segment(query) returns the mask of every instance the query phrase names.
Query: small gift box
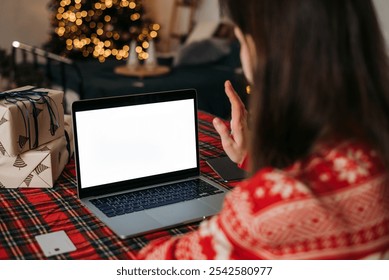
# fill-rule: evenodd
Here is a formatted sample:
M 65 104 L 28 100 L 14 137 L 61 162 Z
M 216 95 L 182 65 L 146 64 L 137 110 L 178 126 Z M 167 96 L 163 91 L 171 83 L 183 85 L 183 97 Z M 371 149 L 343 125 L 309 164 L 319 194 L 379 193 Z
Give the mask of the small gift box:
M 73 140 L 73 136 L 70 118 L 65 117 L 65 132 L 63 136 L 48 143 L 42 145 L 37 148 L 18 155 L 14 157 L 0 156 L 0 188 L 24 188 L 22 187 L 48 188 L 52 187 L 62 172 L 65 166 L 68 162 L 73 153 L 73 148 L 72 144 Z
M 34 149 L 43 144 L 47 143 L 64 135 L 63 119 L 64 115 L 63 102 L 63 92 L 49 89 L 38 89 L 28 86 L 9 91 L 0 93 L 0 156 L 15 156 L 26 151 Z

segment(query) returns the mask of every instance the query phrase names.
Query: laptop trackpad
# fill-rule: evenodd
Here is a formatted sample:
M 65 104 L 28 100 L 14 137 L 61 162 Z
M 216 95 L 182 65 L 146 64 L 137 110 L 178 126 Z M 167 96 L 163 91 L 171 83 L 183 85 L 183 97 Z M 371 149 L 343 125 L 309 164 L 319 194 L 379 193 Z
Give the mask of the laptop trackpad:
M 143 210 L 139 212 L 132 213 L 128 215 L 118 216 L 108 219 L 102 218 L 103 222 L 106 222 L 115 233 L 121 238 L 126 238 L 130 236 L 138 235 L 141 233 L 145 233 L 156 229 L 162 226 L 158 221 L 147 215 Z
M 183 223 L 188 222 L 197 221 L 209 216 L 216 214 L 216 211 L 204 203 L 198 200 L 194 200 L 192 201 L 187 201 L 183 203 L 179 203 L 156 208 L 145 211 L 149 215 L 163 224 L 174 225 Z

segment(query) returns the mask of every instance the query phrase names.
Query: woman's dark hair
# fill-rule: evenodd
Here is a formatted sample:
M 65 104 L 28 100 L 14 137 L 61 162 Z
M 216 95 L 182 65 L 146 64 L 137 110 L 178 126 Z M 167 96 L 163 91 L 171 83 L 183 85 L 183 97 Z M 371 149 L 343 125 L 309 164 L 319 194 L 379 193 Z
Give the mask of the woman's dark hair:
M 283 168 L 302 158 L 308 154 L 321 136 L 326 133 L 334 137 L 364 139 L 379 152 L 385 165 L 389 167 L 389 74 L 388 60 L 384 41 L 372 2 L 367 0 L 220 0 L 221 9 L 245 34 L 253 37 L 259 62 L 254 67 L 253 93 L 250 99 L 251 128 L 254 133 L 251 140 L 252 166 L 253 172 L 264 166 Z

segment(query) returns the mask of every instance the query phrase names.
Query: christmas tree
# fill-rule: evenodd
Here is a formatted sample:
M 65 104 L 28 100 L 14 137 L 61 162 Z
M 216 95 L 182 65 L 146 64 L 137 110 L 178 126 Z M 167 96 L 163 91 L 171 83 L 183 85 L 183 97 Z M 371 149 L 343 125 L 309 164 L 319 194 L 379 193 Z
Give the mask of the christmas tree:
M 19 170 L 22 168 L 26 167 L 27 165 L 20 156 L 21 155 L 18 155 L 13 165 L 14 166 L 19 168 Z
M 52 11 L 51 22 L 53 29 L 49 42 L 45 45 L 45 49 L 51 52 L 73 58 L 88 57 L 92 56 L 99 59 L 100 62 L 104 62 L 108 57 L 114 57 L 119 60 L 128 58 L 130 49 L 129 46 L 131 41 L 136 41 L 137 46 L 136 51 L 140 60 L 148 59 L 147 51 L 150 40 L 157 38 L 160 27 L 158 24 L 152 23 L 145 16 L 144 8 L 141 0 L 51 0 L 48 7 Z
M 4 147 L 0 141 L 0 151 L 3 156 L 5 155 L 6 151 Z

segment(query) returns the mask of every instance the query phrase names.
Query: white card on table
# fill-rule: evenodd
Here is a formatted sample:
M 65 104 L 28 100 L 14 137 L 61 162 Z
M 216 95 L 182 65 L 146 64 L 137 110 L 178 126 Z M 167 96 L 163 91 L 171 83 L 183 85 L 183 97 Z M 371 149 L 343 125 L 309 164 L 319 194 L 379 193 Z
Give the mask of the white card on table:
M 69 252 L 75 251 L 77 249 L 76 248 L 65 232 L 62 230 L 63 231 L 59 231 L 41 235 L 35 236 L 35 238 L 40 246 L 45 256 L 48 257 Z

